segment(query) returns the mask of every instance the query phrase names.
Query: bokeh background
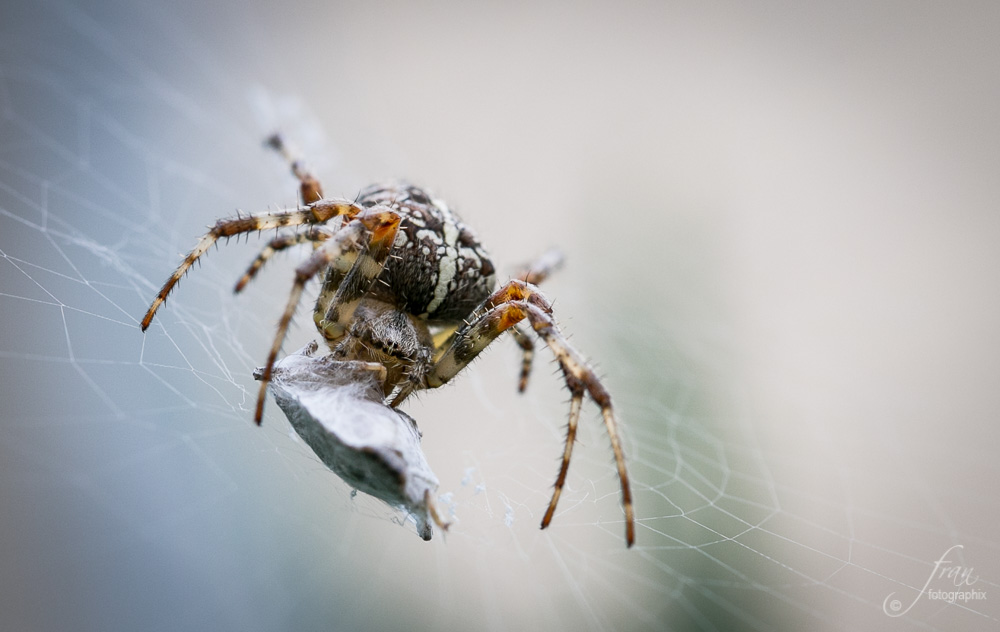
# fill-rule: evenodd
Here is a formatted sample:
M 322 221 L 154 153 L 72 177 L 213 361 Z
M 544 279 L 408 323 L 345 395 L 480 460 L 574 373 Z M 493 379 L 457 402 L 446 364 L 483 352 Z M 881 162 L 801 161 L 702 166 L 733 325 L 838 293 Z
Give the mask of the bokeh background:
M 996 629 L 1000 615 L 998 508 L 1000 153 L 1000 10 L 995 3 L 363 3 L 81 2 L 7 0 L 0 12 L 0 627 L 12 630 L 250 629 L 913 630 Z M 207 226 L 219 216 L 295 205 L 295 182 L 260 140 L 280 128 L 309 156 L 329 195 L 350 197 L 371 181 L 400 176 L 429 187 L 460 210 L 507 272 L 552 245 L 563 249 L 568 265 L 545 286 L 564 328 L 605 377 L 624 427 L 639 523 L 636 547 L 625 549 L 616 475 L 596 407 L 587 407 L 566 493 L 551 529 L 538 530 L 560 455 L 567 396 L 542 352 L 528 394 L 515 394 L 518 352 L 507 340 L 452 385 L 408 403 L 455 526 L 424 544 L 404 516 L 341 484 L 296 437 L 272 401 L 261 429 L 252 425 L 253 368 L 263 362 L 297 255 L 283 255 L 244 296 L 232 297 L 231 286 L 262 242 L 256 235 L 209 253 L 144 336 L 137 324 L 156 289 Z M 943 553 L 987 599 L 949 605 L 920 590 L 950 588 L 948 578 L 929 578 Z M 288 351 L 313 338 L 304 307 Z

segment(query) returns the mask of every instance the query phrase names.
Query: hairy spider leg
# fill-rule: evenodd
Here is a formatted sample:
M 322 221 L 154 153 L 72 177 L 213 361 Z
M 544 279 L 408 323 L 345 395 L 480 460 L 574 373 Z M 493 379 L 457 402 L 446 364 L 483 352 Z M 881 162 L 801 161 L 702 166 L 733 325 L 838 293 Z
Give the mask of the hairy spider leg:
M 156 312 L 177 283 L 197 260 L 214 244 L 221 238 L 228 238 L 244 233 L 305 224 L 322 224 L 336 216 L 345 216 L 352 219 L 363 209 L 352 202 L 321 200 L 305 207 L 293 210 L 283 210 L 257 214 L 220 219 L 199 241 L 161 288 L 141 322 L 142 332 L 148 328 Z
M 310 204 L 323 198 L 322 188 L 319 181 L 306 166 L 305 162 L 301 158 L 289 145 L 280 134 L 275 133 L 265 141 L 265 145 L 278 152 L 288 162 L 293 174 L 300 182 L 300 193 L 303 204 Z
M 380 258 L 383 265 L 397 233 L 401 217 L 396 213 L 377 206 L 360 213 L 321 245 L 308 259 L 296 269 L 295 280 L 285 309 L 279 321 L 277 332 L 260 379 L 261 383 L 254 420 L 257 424 L 261 424 L 267 389 L 277 357 L 306 284 L 313 277 L 349 252 L 358 249 L 362 236 L 368 231 L 368 243 L 356 260 L 345 281 L 350 279 L 355 270 L 362 270 L 357 276 L 368 278 L 371 258 Z M 349 320 L 353 314 L 353 307 L 348 314 L 345 310 L 340 316 Z M 369 280 L 373 281 L 378 275 L 377 271 Z
M 569 420 L 563 456 L 553 495 L 541 524 L 542 529 L 547 527 L 553 517 L 567 474 L 583 396 L 586 391 L 600 408 L 611 443 L 621 484 L 627 546 L 632 546 L 635 536 L 633 504 L 623 450 L 616 419 L 609 394 L 593 371 L 560 332 L 552 316 L 551 305 L 533 285 L 515 279 L 509 282 L 486 300 L 472 321 L 457 332 L 449 348 L 433 366 L 427 380 L 429 388 L 436 388 L 447 382 L 463 369 L 496 338 L 522 320 L 527 319 L 536 333 L 543 339 L 556 356 L 571 394 Z
M 256 275 L 264 264 L 278 251 L 307 242 L 323 242 L 332 234 L 330 230 L 314 226 L 307 231 L 290 235 L 280 235 L 271 240 L 261 251 L 235 286 L 234 292 L 239 293 Z M 280 134 L 276 133 L 265 140 L 265 145 L 279 153 L 289 164 L 292 173 L 300 182 L 300 195 L 302 203 L 306 205 L 320 201 L 323 197 L 322 188 L 319 181 L 306 166 L 304 161 L 298 156 Z
M 553 273 L 561 269 L 564 262 L 564 257 L 560 250 L 552 248 L 546 251 L 527 264 L 523 265 L 518 273 L 515 277 L 533 285 L 539 285 Z
M 564 450 L 552 497 L 541 522 L 541 528 L 546 528 L 551 522 L 567 476 L 569 463 L 572 455 L 585 388 L 582 381 L 564 371 L 567 386 L 571 393 L 570 410 L 564 446 Z M 626 529 L 628 546 L 632 545 L 633 538 L 630 527 L 631 523 L 630 513 L 631 505 L 630 493 L 624 493 L 627 522 Z M 612 440 L 614 446 L 615 440 L 613 435 Z
M 522 266 L 516 277 L 533 285 L 541 283 L 553 273 L 562 267 L 564 256 L 556 249 L 550 249 L 526 265 Z M 518 382 L 518 392 L 522 393 L 526 390 L 529 380 L 535 352 L 534 340 L 527 332 L 521 323 L 517 323 L 511 330 L 511 334 L 522 351 L 521 369 Z M 434 360 L 439 360 L 451 345 L 460 327 L 446 328 L 434 336 L 434 345 L 436 350 Z M 396 406 L 411 393 L 413 389 L 409 389 L 404 392 L 400 392 L 391 405 Z
M 319 225 L 311 225 L 304 231 L 279 235 L 271 240 L 260 252 L 248 267 L 246 271 L 236 284 L 234 292 L 239 293 L 252 281 L 263 266 L 279 251 L 305 243 L 311 242 L 315 244 L 325 241 L 333 235 L 334 231 L 328 227 Z
M 519 323 L 513 326 L 510 331 L 512 335 L 522 351 L 522 356 L 521 369 L 518 382 L 518 392 L 523 393 L 527 387 L 532 367 L 533 360 L 535 352 L 534 342 L 530 335 L 525 331 L 522 325 Z
M 562 267 L 564 260 L 562 253 L 556 249 L 550 249 L 522 267 L 519 273 L 514 277 L 533 285 L 539 285 L 553 273 Z M 511 330 L 512 335 L 522 351 L 522 359 L 521 370 L 518 383 L 518 392 L 523 393 L 527 387 L 531 371 L 534 354 L 534 340 L 525 330 L 522 324 L 518 323 Z
M 329 343 L 344 337 L 361 299 L 367 294 L 387 263 L 402 219 L 400 215 L 384 206 L 377 206 L 369 209 L 363 215 L 378 218 L 380 228 L 374 232 L 368 247 L 361 250 L 346 275 L 341 275 L 335 267 L 331 267 L 317 301 L 314 312 L 314 320 L 319 331 Z

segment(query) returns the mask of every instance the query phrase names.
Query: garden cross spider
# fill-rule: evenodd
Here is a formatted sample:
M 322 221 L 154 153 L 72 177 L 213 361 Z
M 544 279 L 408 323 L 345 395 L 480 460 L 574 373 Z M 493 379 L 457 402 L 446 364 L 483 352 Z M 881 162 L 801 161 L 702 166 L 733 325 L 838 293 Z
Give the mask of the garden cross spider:
M 217 220 L 167 280 L 140 323 L 144 332 L 176 283 L 217 240 L 249 232 L 305 225 L 305 231 L 280 233 L 266 245 L 234 288 L 238 293 L 277 250 L 312 242 L 314 249 L 310 257 L 296 269 L 295 280 L 262 374 L 254 421 L 260 425 L 269 380 L 291 320 L 307 282 L 321 272 L 324 280 L 312 316 L 335 359 L 366 362 L 382 381 L 385 403 L 395 409 L 414 391 L 438 387 L 448 382 L 504 331 L 510 331 L 523 351 L 519 390 L 525 390 L 535 346 L 522 324 L 525 320 L 555 354 L 571 396 L 568 426 L 560 469 L 541 527 L 548 527 L 565 483 L 584 395 L 588 393 L 601 410 L 610 439 L 621 484 L 627 546 L 634 544 L 634 514 L 624 455 L 610 396 L 592 369 L 563 336 L 555 322 L 550 303 L 535 286 L 545 278 L 555 262 L 550 258 L 495 290 L 495 266 L 473 232 L 444 204 L 418 187 L 403 183 L 370 186 L 353 201 L 323 198 L 320 184 L 277 134 L 266 142 L 286 158 L 299 182 L 302 207 Z

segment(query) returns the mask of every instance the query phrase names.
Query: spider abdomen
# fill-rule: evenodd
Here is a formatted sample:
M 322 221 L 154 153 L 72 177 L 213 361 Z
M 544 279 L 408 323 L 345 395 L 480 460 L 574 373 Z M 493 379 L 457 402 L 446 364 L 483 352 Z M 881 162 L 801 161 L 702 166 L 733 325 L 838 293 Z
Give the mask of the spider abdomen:
M 470 314 L 493 290 L 495 283 L 495 266 L 473 231 L 443 202 L 432 198 L 423 189 L 404 183 L 371 186 L 358 197 L 358 204 L 365 207 L 384 205 L 398 213 L 402 218 L 391 255 L 372 291 L 373 296 L 396 305 L 400 310 L 432 322 L 458 322 Z

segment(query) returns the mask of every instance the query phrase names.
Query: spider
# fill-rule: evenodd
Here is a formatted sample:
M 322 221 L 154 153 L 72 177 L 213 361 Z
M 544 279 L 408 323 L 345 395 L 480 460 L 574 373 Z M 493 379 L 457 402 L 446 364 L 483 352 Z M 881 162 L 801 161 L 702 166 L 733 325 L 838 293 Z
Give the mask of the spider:
M 496 289 L 496 270 L 489 255 L 476 236 L 447 205 L 420 188 L 406 183 L 377 184 L 364 189 L 354 201 L 324 198 L 319 182 L 278 134 L 265 143 L 284 156 L 299 183 L 300 207 L 221 219 L 211 227 L 163 285 L 140 323 L 145 333 L 156 312 L 185 273 L 217 240 L 255 231 L 304 225 L 303 231 L 279 233 L 260 251 L 234 289 L 239 293 L 277 251 L 309 242 L 314 248 L 308 259 L 296 268 L 294 282 L 263 369 L 254 420 L 260 425 L 269 381 L 292 318 L 307 283 L 319 274 L 324 278 L 313 312 L 314 324 L 337 360 L 362 362 L 379 376 L 386 405 L 396 409 L 414 391 L 439 387 L 450 381 L 496 338 L 509 330 L 523 351 L 518 391 L 526 389 L 535 347 L 524 325 L 528 324 L 554 353 L 571 396 L 568 423 L 561 463 L 552 496 L 541 523 L 543 529 L 550 525 L 566 479 L 584 395 L 588 395 L 600 408 L 611 443 L 621 486 L 627 547 L 634 543 L 634 512 L 622 445 L 610 396 L 592 369 L 561 333 L 553 317 L 552 305 L 537 288 L 555 264 L 551 257 Z

